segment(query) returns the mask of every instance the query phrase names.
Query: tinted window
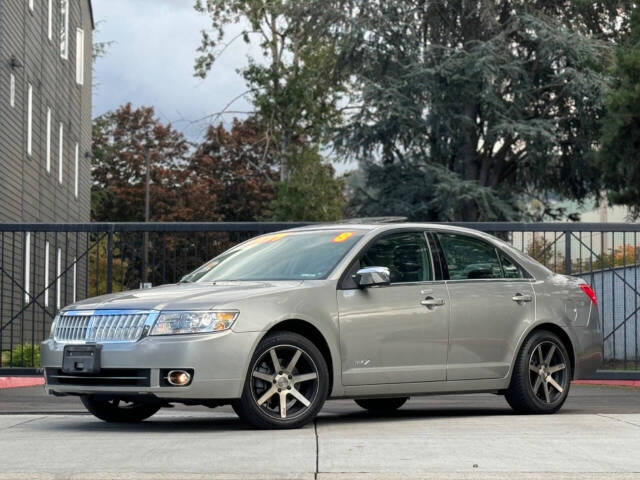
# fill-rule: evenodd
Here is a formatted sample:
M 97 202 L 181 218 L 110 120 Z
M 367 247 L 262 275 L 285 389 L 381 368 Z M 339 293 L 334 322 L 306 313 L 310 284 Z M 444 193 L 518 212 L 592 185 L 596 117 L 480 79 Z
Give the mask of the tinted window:
M 452 280 L 469 279 L 481 279 L 502 278 L 502 271 L 495 247 L 481 240 L 471 237 L 453 234 L 440 233 L 438 236 L 445 258 L 449 272 L 449 278 Z
M 378 266 L 389 268 L 391 275 L 391 283 L 419 282 L 432 280 L 432 272 L 429 253 L 424 235 L 419 232 L 404 232 L 388 235 L 381 238 L 369 247 L 360 259 L 360 267 Z
M 326 278 L 348 251 L 363 237 L 358 231 L 324 230 L 323 231 L 285 232 L 257 237 L 233 248 L 206 263 L 182 279 L 183 282 L 207 282 L 245 280 L 309 280 Z
M 504 275 L 504 278 L 524 278 L 524 274 L 520 267 L 511 260 L 511 259 L 501 252 L 499 254 L 501 262 Z

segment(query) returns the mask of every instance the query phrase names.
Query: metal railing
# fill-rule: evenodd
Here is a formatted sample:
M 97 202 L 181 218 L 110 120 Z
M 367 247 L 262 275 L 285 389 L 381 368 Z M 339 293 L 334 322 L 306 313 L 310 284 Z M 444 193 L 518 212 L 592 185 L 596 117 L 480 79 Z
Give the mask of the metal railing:
M 303 223 L 241 222 L 237 223 L 98 223 L 76 224 L 0 224 L 0 368 L 38 367 L 39 362 L 37 344 L 48 336 L 52 319 L 60 308 L 76 300 L 103 294 L 139 288 L 146 284 L 157 285 L 176 282 L 184 275 L 231 246 L 257 235 L 303 225 Z M 611 223 L 454 223 L 459 225 L 491 233 L 530 255 L 555 272 L 582 276 L 597 292 L 604 332 L 606 368 L 640 370 L 640 341 L 638 319 L 640 314 L 638 272 L 640 265 L 639 225 Z

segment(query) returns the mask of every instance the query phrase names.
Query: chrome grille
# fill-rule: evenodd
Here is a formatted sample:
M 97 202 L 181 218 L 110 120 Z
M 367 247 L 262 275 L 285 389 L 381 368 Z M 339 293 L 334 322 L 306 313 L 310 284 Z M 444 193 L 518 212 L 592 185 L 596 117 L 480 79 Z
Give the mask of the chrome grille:
M 134 342 L 140 339 L 147 321 L 150 317 L 150 312 L 124 312 L 118 313 L 97 311 L 86 314 L 82 312 L 73 312 L 61 315 L 55 324 L 54 339 L 59 342 L 73 343 L 78 342 L 94 342 L 98 343 L 111 342 Z

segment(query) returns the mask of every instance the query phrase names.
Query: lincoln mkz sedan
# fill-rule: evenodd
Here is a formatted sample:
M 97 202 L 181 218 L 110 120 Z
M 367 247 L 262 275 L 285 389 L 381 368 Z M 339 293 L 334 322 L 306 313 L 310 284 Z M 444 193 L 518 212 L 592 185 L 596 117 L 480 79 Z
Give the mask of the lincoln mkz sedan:
M 138 422 L 173 404 L 216 406 L 230 404 L 243 421 L 260 428 L 295 428 L 313 420 L 327 398 L 349 398 L 371 412 L 389 412 L 401 407 L 410 396 L 447 393 L 488 392 L 504 395 L 511 407 L 521 413 L 553 413 L 566 401 L 572 379 L 589 376 L 601 365 L 603 354 L 602 332 L 594 292 L 583 280 L 553 273 L 533 259 L 495 237 L 469 229 L 432 224 L 403 223 L 312 225 L 253 238 L 224 252 L 174 284 L 92 298 L 64 308 L 55 319 L 50 338 L 41 345 L 48 394 L 79 396 L 90 413 L 105 421 Z

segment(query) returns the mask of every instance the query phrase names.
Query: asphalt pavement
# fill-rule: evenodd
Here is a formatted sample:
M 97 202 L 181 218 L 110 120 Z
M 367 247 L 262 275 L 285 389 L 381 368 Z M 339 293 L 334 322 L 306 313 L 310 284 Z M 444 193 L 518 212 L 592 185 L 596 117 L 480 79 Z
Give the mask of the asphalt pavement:
M 179 407 L 163 410 L 148 421 L 135 425 L 106 424 L 87 415 L 76 398 L 45 397 L 41 387 L 0 390 L 0 479 L 145 479 L 314 479 L 347 480 L 442 478 L 484 479 L 583 478 L 640 479 L 640 389 L 574 385 L 564 408 L 556 415 L 526 416 L 513 414 L 502 397 L 486 394 L 416 397 L 395 414 L 381 417 L 368 414 L 349 400 L 328 401 L 316 422 L 302 429 L 290 431 L 255 431 L 244 426 L 227 406 L 212 410 L 200 407 Z

